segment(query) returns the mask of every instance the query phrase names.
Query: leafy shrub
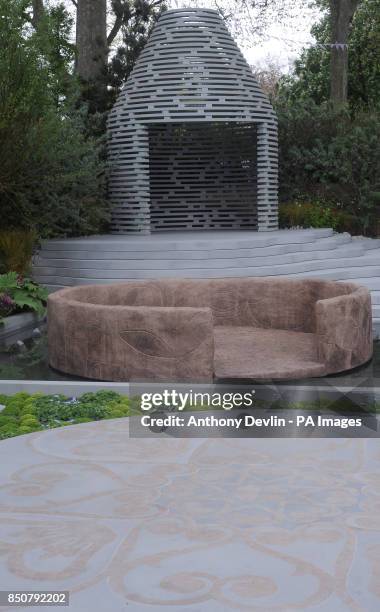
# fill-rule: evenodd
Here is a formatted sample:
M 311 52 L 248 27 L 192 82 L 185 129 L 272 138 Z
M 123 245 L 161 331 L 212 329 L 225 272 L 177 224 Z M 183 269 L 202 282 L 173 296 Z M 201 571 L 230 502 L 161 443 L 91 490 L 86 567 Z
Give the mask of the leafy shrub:
M 34 231 L 26 230 L 9 230 L 7 231 L 0 231 L 0 272 L 4 273 L 12 270 L 23 275 L 29 271 L 33 252 L 33 248 L 36 240 L 36 235 Z
M 0 275 L 0 322 L 3 317 L 22 310 L 30 310 L 36 312 L 41 315 L 45 313 L 45 306 L 48 294 L 47 290 L 30 279 L 19 276 L 15 271 Z
M 280 204 L 279 211 L 279 223 L 281 228 L 292 228 L 296 227 L 307 228 L 323 228 L 330 227 L 337 231 L 348 231 L 354 233 L 358 232 L 359 226 L 355 216 L 350 214 L 343 210 L 340 210 L 330 204 L 326 204 L 317 201 L 313 203 L 299 200 L 294 202 Z
M 68 73 L 64 78 L 71 83 L 70 94 L 65 97 L 58 95 L 57 79 L 49 50 L 51 46 L 49 40 L 43 40 L 43 32 L 32 35 L 25 24 L 25 10 L 27 3 L 23 0 L 0 0 L 0 201 L 2 213 L 1 226 L 5 229 L 35 228 L 40 236 L 47 237 L 62 235 L 77 235 L 93 233 L 102 229 L 108 218 L 107 208 L 104 196 L 104 168 L 101 159 L 104 144 L 99 140 L 87 136 L 85 128 L 86 109 L 77 109 L 75 105 L 77 84 Z
M 326 105 L 318 106 L 311 100 L 297 102 L 291 104 L 280 101 L 276 102 L 279 121 L 280 171 L 280 200 L 284 202 L 303 200 L 328 202 L 331 208 L 345 213 L 347 223 L 350 218 L 352 226 L 357 232 L 367 235 L 374 234 L 380 214 L 380 114 L 375 112 L 369 113 L 362 113 L 352 118 L 346 109 L 335 110 Z

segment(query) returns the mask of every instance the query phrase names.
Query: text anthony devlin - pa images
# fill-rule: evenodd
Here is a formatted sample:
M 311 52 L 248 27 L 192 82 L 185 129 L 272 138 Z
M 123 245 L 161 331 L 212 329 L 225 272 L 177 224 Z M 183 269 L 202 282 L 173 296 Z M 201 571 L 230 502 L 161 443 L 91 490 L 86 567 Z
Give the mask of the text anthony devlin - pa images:
M 205 416 L 197 415 L 162 415 L 158 416 L 153 415 L 145 415 L 141 417 L 141 425 L 145 427 L 157 427 L 161 428 L 174 427 L 225 428 L 234 429 L 255 427 L 264 428 L 284 428 L 290 425 L 294 425 L 299 428 L 316 427 L 325 428 L 336 427 L 344 429 L 352 427 L 362 427 L 362 418 L 351 418 L 336 416 L 325 416 L 317 415 L 313 416 L 307 415 L 296 415 L 291 418 L 285 418 L 274 415 L 259 418 L 251 415 L 240 415 L 236 417 L 230 417 L 210 415 Z

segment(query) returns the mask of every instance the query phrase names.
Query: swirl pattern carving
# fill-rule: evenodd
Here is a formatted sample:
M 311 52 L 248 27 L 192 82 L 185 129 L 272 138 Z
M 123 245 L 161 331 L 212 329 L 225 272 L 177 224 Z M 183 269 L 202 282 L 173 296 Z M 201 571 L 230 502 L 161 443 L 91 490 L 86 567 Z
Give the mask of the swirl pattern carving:
M 377 440 L 309 439 L 288 440 L 196 439 L 129 439 L 127 419 L 85 424 L 3 441 L 0 445 L 0 512 L 1 516 L 0 559 L 0 581 L 9 589 L 67 589 L 71 592 L 71 612 L 144 611 L 149 609 L 200 612 L 317 610 L 321 612 L 355 612 L 380 610 L 380 456 Z

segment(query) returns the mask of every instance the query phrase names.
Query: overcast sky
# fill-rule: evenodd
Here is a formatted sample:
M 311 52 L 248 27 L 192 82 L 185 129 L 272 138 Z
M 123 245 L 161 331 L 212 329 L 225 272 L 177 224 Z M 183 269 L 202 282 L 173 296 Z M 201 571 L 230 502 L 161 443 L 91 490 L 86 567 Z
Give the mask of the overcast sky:
M 259 67 L 265 67 L 269 60 L 277 64 L 285 71 L 289 70 L 294 60 L 300 53 L 303 47 L 308 46 L 314 41 L 310 33 L 311 26 L 320 17 L 317 8 L 310 8 L 308 0 L 278 0 L 278 5 L 284 4 L 288 6 L 286 19 L 280 20 L 275 8 L 270 16 L 264 35 L 259 37 L 250 34 L 255 27 L 256 12 L 250 5 L 255 4 L 240 0 L 240 6 L 246 5 L 246 9 L 240 16 L 240 21 L 245 24 L 244 32 L 240 34 L 233 26 L 233 21 L 229 26 L 249 64 Z M 220 7 L 228 13 L 233 13 L 236 3 L 232 0 L 168 0 L 172 8 L 180 8 L 194 5 L 213 8 Z
M 262 69 L 270 62 L 278 65 L 285 73 L 290 69 L 294 60 L 299 54 L 304 46 L 308 46 L 313 41 L 310 31 L 311 26 L 318 18 L 318 10 L 308 7 L 308 1 L 295 0 L 289 1 L 290 11 L 285 21 L 279 21 L 278 17 L 274 11 L 266 28 L 264 37 L 259 38 L 250 35 L 251 25 L 255 28 L 255 9 L 248 9 L 241 17 L 240 21 L 245 27 L 245 33 L 239 33 L 236 29 L 232 32 L 249 64 Z M 213 8 L 217 5 L 228 12 L 234 5 L 232 0 L 166 0 L 170 8 L 178 8 L 196 6 Z M 73 5 L 70 0 L 64 0 L 68 8 L 72 11 Z M 229 28 L 234 28 L 232 23 Z

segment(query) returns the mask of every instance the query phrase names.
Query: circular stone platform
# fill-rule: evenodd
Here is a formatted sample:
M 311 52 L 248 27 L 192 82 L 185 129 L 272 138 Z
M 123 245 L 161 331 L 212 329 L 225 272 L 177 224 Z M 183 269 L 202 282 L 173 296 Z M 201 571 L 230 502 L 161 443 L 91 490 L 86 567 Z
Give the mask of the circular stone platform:
M 380 608 L 377 574 L 380 546 L 379 487 L 380 458 L 378 440 L 297 439 L 255 440 L 229 439 L 128 439 L 128 419 L 79 425 L 11 439 L 0 442 L 1 511 L 1 543 L 0 580 L 2 588 L 34 590 L 70 590 L 70 612 L 105 612 L 145 612 L 149 610 L 199 612 L 314 610 L 320 612 L 376 611 Z
M 267 232 L 243 231 L 215 231 L 165 232 L 148 236 L 93 236 L 81 238 L 48 240 L 43 242 L 40 253 L 34 258 L 33 277 L 52 291 L 68 286 L 99 283 L 106 284 L 131 280 L 154 280 L 166 278 L 215 278 L 269 276 L 309 277 L 331 280 L 343 280 L 357 283 L 371 289 L 375 337 L 380 335 L 380 240 L 352 237 L 346 233 L 335 233 L 331 228 L 323 229 L 283 230 Z

